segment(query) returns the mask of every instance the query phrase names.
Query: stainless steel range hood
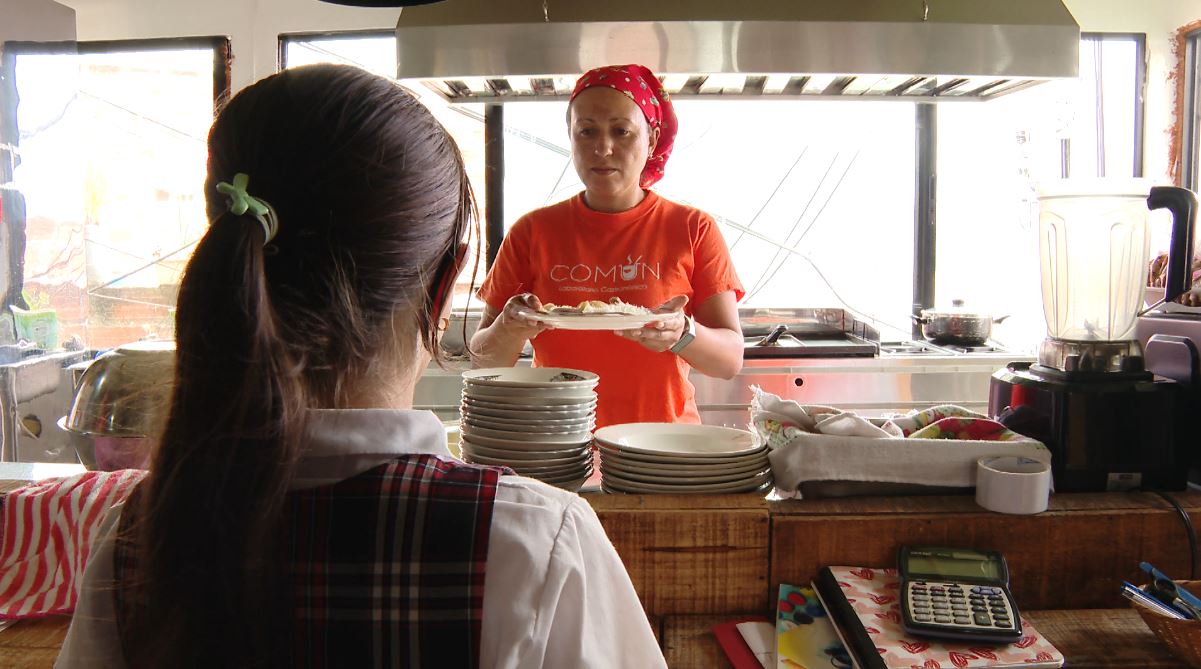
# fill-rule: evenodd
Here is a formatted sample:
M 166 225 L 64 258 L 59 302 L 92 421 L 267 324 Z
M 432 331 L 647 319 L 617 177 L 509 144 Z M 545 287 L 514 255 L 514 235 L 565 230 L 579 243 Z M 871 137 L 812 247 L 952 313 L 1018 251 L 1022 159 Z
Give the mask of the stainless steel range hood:
M 707 98 L 977 100 L 991 99 L 1049 79 L 1077 77 L 1080 28 L 1060 0 L 689 0 L 678 2 L 643 0 L 445 0 L 439 3 L 403 9 L 396 29 L 400 79 L 418 79 L 453 102 L 495 102 L 565 98 L 579 74 L 597 65 L 634 62 L 645 64 L 660 75 L 667 90 L 679 97 Z

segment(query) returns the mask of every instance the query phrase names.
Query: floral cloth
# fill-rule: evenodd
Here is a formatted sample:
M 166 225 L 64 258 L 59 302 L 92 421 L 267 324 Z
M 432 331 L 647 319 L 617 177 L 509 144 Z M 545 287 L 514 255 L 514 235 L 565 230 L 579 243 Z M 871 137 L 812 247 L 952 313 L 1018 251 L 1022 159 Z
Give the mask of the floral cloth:
M 582 91 L 598 86 L 606 86 L 622 92 L 634 102 L 642 112 L 651 127 L 659 129 L 659 138 L 641 174 L 640 183 L 641 188 L 648 188 L 663 178 L 665 166 L 673 147 L 678 128 L 678 124 L 673 105 L 668 94 L 652 71 L 642 65 L 630 64 L 596 68 L 585 73 L 577 82 L 569 100 L 574 100 Z

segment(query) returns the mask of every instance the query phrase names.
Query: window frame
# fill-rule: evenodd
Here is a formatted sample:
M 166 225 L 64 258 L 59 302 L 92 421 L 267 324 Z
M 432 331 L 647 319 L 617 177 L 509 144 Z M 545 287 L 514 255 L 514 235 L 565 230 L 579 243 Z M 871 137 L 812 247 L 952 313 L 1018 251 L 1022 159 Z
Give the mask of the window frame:
M 1182 81 L 1182 104 L 1178 115 L 1180 149 L 1179 158 L 1180 164 L 1179 185 L 1197 192 L 1201 189 L 1201 26 L 1190 30 L 1186 28 L 1181 35 L 1182 44 L 1180 74 Z
M 281 71 L 287 68 L 287 49 L 289 44 L 317 39 L 350 40 L 361 38 L 373 38 L 390 37 L 395 38 L 395 31 L 387 29 L 357 29 L 351 30 L 316 31 L 308 32 L 280 33 L 277 40 L 277 71 Z
M 211 49 L 213 53 L 213 115 L 231 97 L 232 40 L 227 36 L 196 36 L 191 37 L 149 38 L 121 40 L 39 42 L 11 41 L 3 43 L 0 53 L 0 147 L 12 146 L 19 150 L 19 137 L 7 137 L 8 128 L 16 128 L 17 95 L 15 74 L 17 58 L 30 55 L 83 55 L 181 49 Z M 27 308 L 22 292 L 24 288 L 24 250 L 26 246 L 26 230 L 23 224 L 19 231 L 6 223 L 0 243 L 0 251 L 8 255 L 8 290 L 0 307 L 6 311 L 9 305 Z M 8 183 L 12 181 L 15 162 L 4 149 L 5 160 L 0 161 L 0 183 Z

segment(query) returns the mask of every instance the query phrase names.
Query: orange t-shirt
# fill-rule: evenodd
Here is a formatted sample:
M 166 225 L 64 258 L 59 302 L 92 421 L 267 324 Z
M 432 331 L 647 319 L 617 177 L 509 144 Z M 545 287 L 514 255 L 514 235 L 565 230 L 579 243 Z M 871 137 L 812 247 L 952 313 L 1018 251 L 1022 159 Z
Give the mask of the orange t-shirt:
M 653 308 L 680 294 L 690 298 L 684 311 L 691 316 L 693 307 L 722 292 L 734 291 L 739 300 L 745 292 L 736 274 L 727 247 L 713 219 L 702 211 L 666 200 L 649 191 L 643 201 L 630 210 L 613 214 L 594 211 L 585 206 L 582 194 L 523 216 L 512 226 L 478 295 L 494 309 L 501 310 L 511 296 L 529 291 L 543 301 L 571 307 L 586 299 L 607 301 L 613 296 L 631 304 Z M 656 353 L 607 331 L 548 330 L 533 339 L 534 366 L 582 369 L 599 374 L 597 426 L 633 422 L 700 422 L 687 362 L 669 351 Z

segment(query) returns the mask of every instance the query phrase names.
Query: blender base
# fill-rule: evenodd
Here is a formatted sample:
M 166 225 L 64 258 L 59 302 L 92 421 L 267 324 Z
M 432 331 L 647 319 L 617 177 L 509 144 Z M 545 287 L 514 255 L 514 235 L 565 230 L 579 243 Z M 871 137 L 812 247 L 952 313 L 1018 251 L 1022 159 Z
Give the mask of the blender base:
M 995 373 L 990 382 L 989 415 L 1012 430 L 1043 442 L 1051 452 L 1052 474 L 1056 492 L 1089 492 L 1140 489 L 1155 490 L 1184 490 L 1187 486 L 1191 452 L 1201 437 L 1201 425 L 1187 419 L 1189 407 L 1196 406 L 1197 391 L 1187 385 L 1149 375 L 1134 379 L 1104 375 L 1104 381 L 1063 379 L 1041 374 L 1028 363 L 1012 363 Z

